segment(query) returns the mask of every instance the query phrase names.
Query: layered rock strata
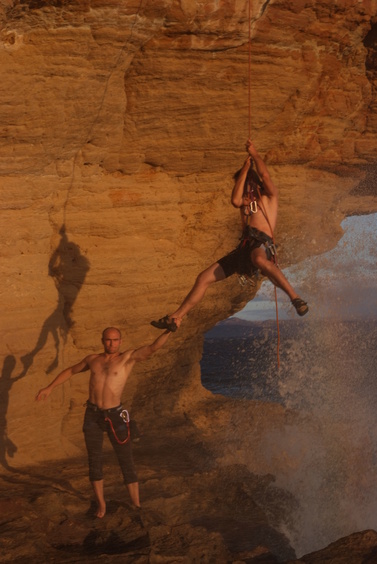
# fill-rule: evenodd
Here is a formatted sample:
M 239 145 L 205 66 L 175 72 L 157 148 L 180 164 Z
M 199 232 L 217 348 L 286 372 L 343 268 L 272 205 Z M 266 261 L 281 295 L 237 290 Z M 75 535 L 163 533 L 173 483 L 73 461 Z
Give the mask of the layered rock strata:
M 332 248 L 341 235 L 340 222 L 346 215 L 376 212 L 375 168 L 377 141 L 376 100 L 376 1 L 254 1 L 249 19 L 247 2 L 132 1 L 5 0 L 1 2 L 0 58 L 2 67 L 0 166 L 2 181 L 1 253 L 2 297 L 1 345 L 3 354 L 1 407 L 3 437 L 0 456 L 4 470 L 83 454 L 81 423 L 88 379 L 85 373 L 55 392 L 46 405 L 34 404 L 34 396 L 60 369 L 101 348 L 100 333 L 106 325 L 120 326 L 125 336 L 125 346 L 139 346 L 156 336 L 148 321 L 176 308 L 201 269 L 236 245 L 239 236 L 237 212 L 228 204 L 233 174 L 245 159 L 244 142 L 249 133 L 266 159 L 280 191 L 280 213 L 277 234 L 283 267 Z M 228 444 L 218 443 L 213 424 L 219 432 L 238 416 L 233 404 L 215 398 L 201 386 L 199 365 L 204 331 L 241 308 L 252 296 L 231 279 L 211 289 L 161 354 L 136 369 L 124 396 L 127 404 L 143 423 L 145 432 L 160 436 L 171 432 L 177 442 L 189 432 L 195 443 L 203 443 L 204 454 L 221 466 L 226 464 Z M 263 429 L 285 424 L 290 415 L 273 405 L 245 405 L 252 418 L 257 409 Z M 269 471 L 255 459 L 248 469 L 257 474 Z M 250 448 L 259 450 L 264 434 L 256 435 Z

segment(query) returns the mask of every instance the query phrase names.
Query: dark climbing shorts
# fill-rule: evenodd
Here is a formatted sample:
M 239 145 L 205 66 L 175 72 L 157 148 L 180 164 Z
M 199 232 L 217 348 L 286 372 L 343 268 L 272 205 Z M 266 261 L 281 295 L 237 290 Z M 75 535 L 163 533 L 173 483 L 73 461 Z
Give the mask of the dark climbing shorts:
M 256 273 L 258 269 L 253 264 L 251 260 L 251 252 L 264 244 L 268 260 L 271 260 L 274 247 L 272 238 L 257 229 L 250 227 L 246 227 L 239 245 L 232 251 L 217 261 L 224 271 L 226 278 L 234 274 L 252 276 Z
M 123 475 L 124 483 L 127 484 L 137 482 L 137 476 L 135 472 L 132 454 L 132 449 L 130 437 L 125 443 L 121 444 L 116 440 L 113 430 L 120 441 L 124 441 L 129 435 L 129 427 L 119 415 L 123 409 L 122 405 L 106 410 L 102 410 L 88 400 L 84 418 L 83 429 L 88 456 L 89 472 L 89 477 L 90 481 L 98 481 L 103 479 L 103 454 L 102 450 L 104 433 L 106 432 L 117 457 Z M 112 428 L 109 421 L 105 418 L 111 419 Z

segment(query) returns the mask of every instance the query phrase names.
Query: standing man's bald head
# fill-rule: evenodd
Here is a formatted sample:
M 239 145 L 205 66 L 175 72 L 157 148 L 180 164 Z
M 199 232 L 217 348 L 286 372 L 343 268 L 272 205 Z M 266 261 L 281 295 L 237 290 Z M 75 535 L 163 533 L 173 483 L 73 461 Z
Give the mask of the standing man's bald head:
M 122 337 L 121 332 L 118 328 L 114 327 L 108 327 L 104 329 L 102 333 L 102 341 L 104 338 L 106 333 L 110 331 L 116 331 L 118 333 L 120 340 Z
M 115 353 L 119 354 L 119 350 L 122 342 L 121 334 L 120 330 L 114 327 L 107 327 L 102 333 L 102 342 L 104 347 L 105 353 L 110 354 L 115 354 Z

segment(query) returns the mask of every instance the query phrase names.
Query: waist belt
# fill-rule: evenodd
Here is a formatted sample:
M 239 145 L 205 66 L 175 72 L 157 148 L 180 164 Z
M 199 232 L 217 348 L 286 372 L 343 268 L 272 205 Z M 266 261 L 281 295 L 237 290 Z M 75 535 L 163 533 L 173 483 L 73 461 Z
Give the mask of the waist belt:
M 254 239 L 262 243 L 269 245 L 273 244 L 273 239 L 269 236 L 263 232 L 255 228 L 247 226 L 244 231 L 241 238 L 244 240 L 251 239 L 249 238 Z
M 109 413 L 117 412 L 121 412 L 123 408 L 121 403 L 115 407 L 107 409 L 103 409 L 99 408 L 96 404 L 93 403 L 88 400 L 84 405 L 84 407 L 86 407 L 94 411 L 98 411 L 104 413 L 104 414 Z

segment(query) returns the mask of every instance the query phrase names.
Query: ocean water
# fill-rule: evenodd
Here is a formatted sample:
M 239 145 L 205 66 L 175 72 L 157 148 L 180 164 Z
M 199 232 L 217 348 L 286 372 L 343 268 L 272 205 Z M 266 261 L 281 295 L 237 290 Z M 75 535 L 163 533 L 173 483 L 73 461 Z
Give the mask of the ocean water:
M 280 340 L 279 352 L 280 368 L 277 359 L 277 326 L 274 321 L 250 323 L 239 320 L 230 320 L 220 324 L 206 334 L 201 364 L 202 384 L 210 391 L 231 397 L 278 402 L 290 408 L 319 409 L 319 398 L 326 399 L 329 408 L 333 412 L 339 400 L 345 401 L 345 387 L 358 393 L 367 392 L 368 402 L 377 407 L 372 400 L 377 400 L 377 321 L 319 321 L 306 323 L 301 320 L 288 320 L 279 322 Z
M 303 319 L 280 321 L 280 369 L 277 365 L 277 327 L 275 322 L 249 322 L 238 319 L 231 319 L 219 324 L 206 334 L 201 365 L 203 386 L 215 394 L 269 403 L 278 403 L 302 415 L 303 426 L 286 426 L 263 436 L 265 448 L 263 462 L 275 476 L 277 485 L 293 494 L 298 503 L 293 525 L 282 523 L 281 529 L 289 538 L 298 556 L 317 550 L 342 537 L 357 531 L 377 528 L 377 322 L 373 320 L 363 321 L 314 321 Z M 281 460 L 287 460 L 285 467 Z

